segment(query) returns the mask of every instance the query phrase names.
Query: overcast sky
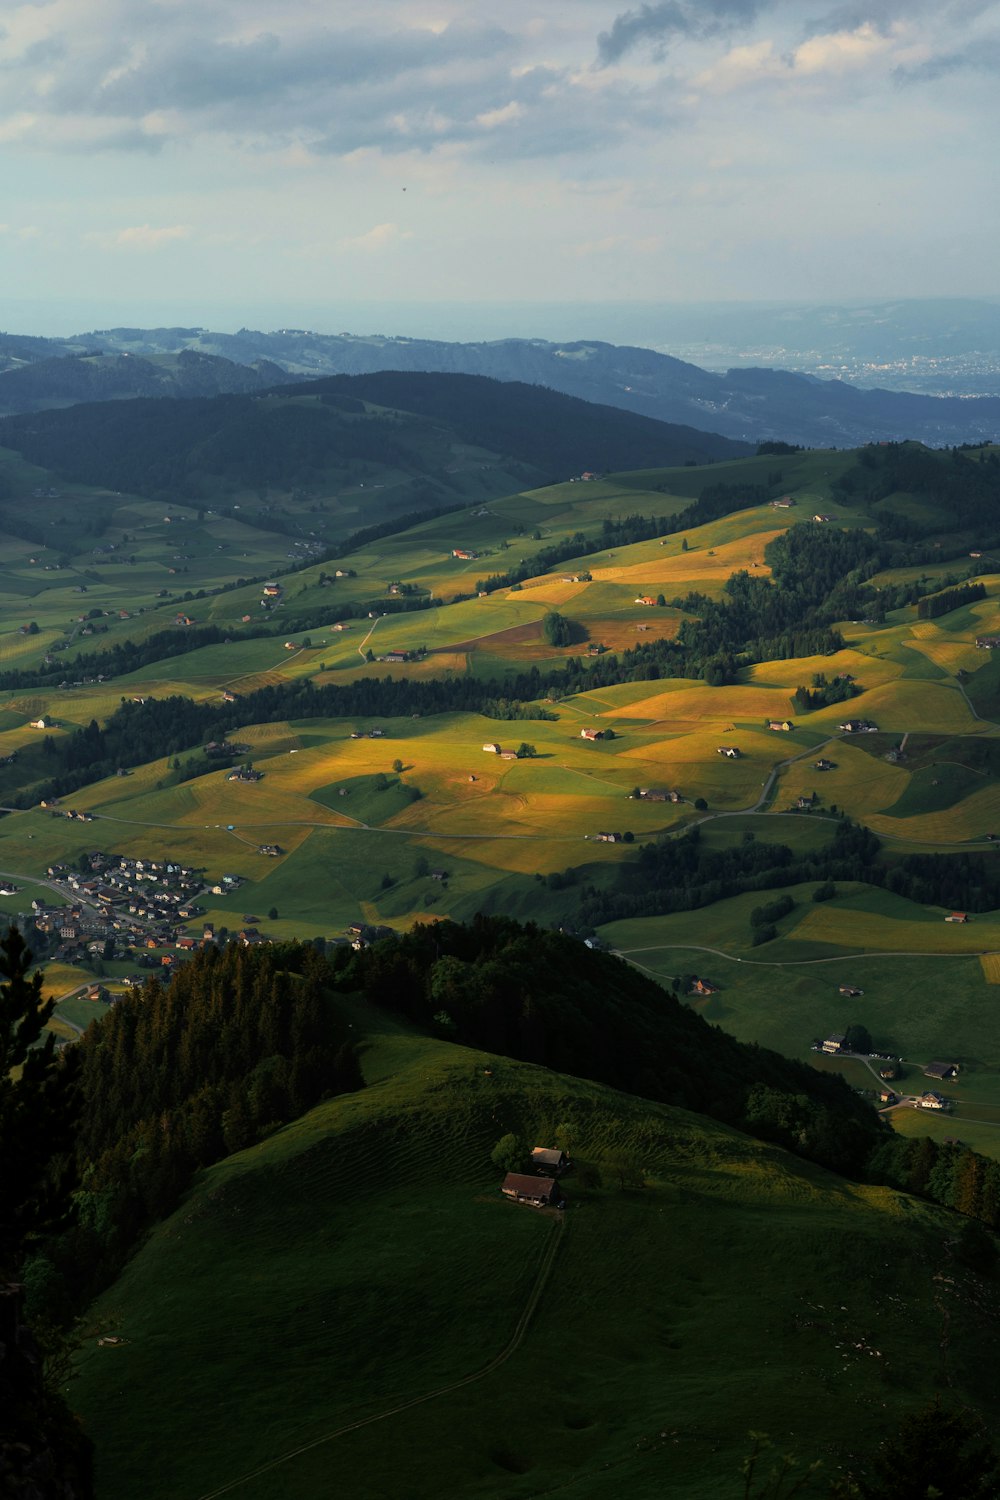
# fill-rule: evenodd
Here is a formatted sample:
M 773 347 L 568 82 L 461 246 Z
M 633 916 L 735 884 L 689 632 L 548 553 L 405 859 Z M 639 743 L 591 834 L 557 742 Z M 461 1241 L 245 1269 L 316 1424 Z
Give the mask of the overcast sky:
M 99 309 L 106 321 L 148 321 L 168 305 L 189 323 L 270 326 L 347 303 L 775 299 L 833 300 L 883 296 L 992 295 L 1000 291 L 1000 195 L 997 178 L 1000 0 L 654 0 L 627 7 L 601 0 L 435 0 L 36 0 L 5 0 L 0 13 L 0 328 L 72 331 Z

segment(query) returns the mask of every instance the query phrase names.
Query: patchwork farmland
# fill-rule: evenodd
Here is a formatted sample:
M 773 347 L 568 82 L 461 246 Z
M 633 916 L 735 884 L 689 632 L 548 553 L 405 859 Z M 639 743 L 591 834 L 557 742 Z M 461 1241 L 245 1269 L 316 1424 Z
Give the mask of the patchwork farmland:
M 929 620 L 911 601 L 869 619 L 835 619 L 836 649 L 787 653 L 689 677 L 677 672 L 706 608 L 728 608 L 735 574 L 750 588 L 776 589 L 775 544 L 802 530 L 873 534 L 878 516 L 836 486 L 854 457 L 816 452 L 783 456 L 777 485 L 768 458 L 619 475 L 480 499 L 337 553 L 363 502 L 359 489 L 310 497 L 241 495 L 213 505 L 165 504 L 55 480 L 4 454 L 8 482 L 35 490 L 36 540 L 15 537 L 3 560 L 0 674 L 9 673 L 0 711 L 0 863 L 27 895 L 55 861 L 81 862 L 94 850 L 189 862 L 201 872 L 206 892 L 184 934 L 200 940 L 205 924 L 236 935 L 251 911 L 267 938 L 347 939 L 351 927 L 406 929 L 416 922 L 500 910 L 574 928 L 617 949 L 666 983 L 709 964 L 720 980 L 705 1012 L 739 1034 L 795 1054 L 838 1018 L 822 999 L 841 970 L 883 975 L 859 1002 L 896 1049 L 962 1050 L 989 1090 L 998 1071 L 986 1027 L 1000 916 L 982 908 L 966 924 L 945 923 L 945 905 L 890 894 L 895 867 L 911 855 L 993 860 L 1000 849 L 1000 702 L 992 710 L 990 652 L 975 644 L 999 626 L 1000 576 L 972 567 L 961 537 L 946 558 L 875 571 L 871 587 L 893 596 L 974 578 L 985 595 Z M 749 914 L 768 894 L 720 894 L 690 909 L 590 922 L 580 915 L 641 889 L 639 851 L 697 832 L 704 850 L 773 843 L 819 862 L 845 816 L 877 835 L 889 873 L 842 883 L 824 904 L 794 883 L 796 906 L 766 945 L 753 948 Z M 73 735 L 109 721 L 122 705 L 173 700 L 229 713 L 225 734 L 244 750 L 215 764 L 198 737 L 76 785 L 68 801 L 85 822 L 39 804 Z M 361 694 L 371 682 L 413 692 L 413 710 L 254 717 L 263 695 L 300 689 Z M 709 483 L 790 498 L 788 507 L 757 498 L 706 521 L 688 511 Z M 462 682 L 483 684 L 492 711 L 453 711 L 432 696 Z M 918 973 L 980 1005 L 926 1004 L 907 990 Z M 851 683 L 851 697 L 803 709 L 797 695 L 818 680 Z M 656 517 L 652 535 L 629 541 L 625 517 Z M 240 875 L 238 894 L 211 894 L 227 871 Z M 247 763 L 259 777 L 233 781 L 231 766 Z M 2 899 L 12 916 L 25 909 L 16 894 Z M 608 674 L 630 652 L 635 667 Z

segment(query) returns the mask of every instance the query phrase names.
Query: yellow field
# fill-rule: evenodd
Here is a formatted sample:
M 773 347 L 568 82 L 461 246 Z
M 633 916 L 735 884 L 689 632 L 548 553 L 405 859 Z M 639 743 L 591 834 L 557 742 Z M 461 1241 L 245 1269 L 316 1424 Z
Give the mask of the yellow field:
M 908 680 L 904 678 L 893 684 L 876 687 L 862 701 L 864 715 L 874 720 L 881 730 L 901 733 L 917 728 L 926 733 L 974 733 L 979 727 L 961 693 L 951 686 L 932 681 Z
M 82 983 L 89 982 L 90 976 L 84 974 L 77 968 L 71 965 L 54 961 L 44 965 L 42 992 L 44 998 L 54 997 L 58 1000 L 79 987 Z
M 705 683 L 686 683 L 679 679 L 672 687 L 662 689 L 630 704 L 610 711 L 608 716 L 645 719 L 652 724 L 671 723 L 696 723 L 710 719 L 722 729 L 735 723 L 762 722 L 768 718 L 785 718 L 791 715 L 791 696 L 782 688 L 737 684 L 721 687 L 712 687 Z
M 994 916 L 976 917 L 966 924 L 949 924 L 942 918 L 940 922 L 895 920 L 878 913 L 831 907 L 824 903 L 817 909 L 809 910 L 795 928 L 796 939 L 826 943 L 844 948 L 846 952 L 875 951 L 921 954 L 979 953 L 986 949 L 1000 948 L 1000 918 Z
M 990 984 L 1000 984 L 1000 953 L 990 953 L 980 955 L 980 962 L 986 982 Z
M 670 554 L 664 549 L 662 555 L 633 562 L 625 561 L 594 566 L 591 570 L 595 581 L 627 582 L 636 586 L 670 585 L 673 591 L 685 593 L 696 579 L 713 579 L 724 582 L 733 572 L 743 569 L 751 569 L 763 577 L 770 576 L 770 569 L 764 562 L 764 549 L 768 542 L 781 533 L 784 527 L 733 540 L 709 549 L 696 549 Z M 625 558 L 631 548 L 624 548 L 619 555 Z M 648 549 L 650 543 L 638 544 Z
M 560 575 L 546 575 L 536 579 L 525 580 L 519 592 L 526 595 L 531 603 L 540 602 L 553 606 L 563 606 L 576 599 L 587 590 L 589 585 L 585 582 L 564 581 Z M 503 596 L 509 600 L 511 596 L 509 591 Z
M 925 840 L 937 843 L 953 843 L 982 838 L 986 832 L 1000 831 L 1000 786 L 991 784 L 972 794 L 950 808 L 902 819 L 872 814 L 867 820 L 877 833 L 915 841 Z
M 891 660 L 875 658 L 849 647 L 833 654 L 771 661 L 751 666 L 746 673 L 750 681 L 761 686 L 786 686 L 791 691 L 801 685 L 810 686 L 813 675 L 823 673 L 829 679 L 849 672 L 864 692 L 898 679 L 905 672 L 901 665 Z M 826 710 L 820 710 L 804 717 L 803 722 L 813 722 L 822 714 L 849 717 L 853 711 L 865 709 L 867 700 L 855 699 Z
M 959 670 L 974 671 L 982 662 L 983 653 L 976 648 L 974 643 L 965 640 L 940 638 L 912 643 L 914 649 L 919 650 L 937 666 L 954 676 Z
M 896 801 L 908 785 L 909 773 L 902 767 L 870 755 L 841 738 L 826 743 L 815 752 L 789 766 L 782 772 L 778 803 L 787 802 L 814 790 L 826 805 L 833 803 L 845 809 L 854 817 L 867 822 L 876 814 Z M 818 773 L 813 762 L 821 757 L 832 761 L 836 769 Z M 899 820 L 887 820 L 897 828 Z

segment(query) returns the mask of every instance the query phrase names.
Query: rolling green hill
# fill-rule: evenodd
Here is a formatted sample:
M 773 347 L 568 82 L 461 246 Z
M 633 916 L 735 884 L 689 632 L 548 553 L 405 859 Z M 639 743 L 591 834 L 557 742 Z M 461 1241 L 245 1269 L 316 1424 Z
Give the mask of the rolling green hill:
M 735 1495 L 751 1429 L 836 1476 L 872 1451 L 884 1430 L 943 1382 L 951 1397 L 996 1418 L 986 1317 L 996 1292 L 954 1260 L 949 1217 L 888 1190 L 855 1186 L 705 1119 L 542 1069 L 417 1036 L 369 1011 L 355 1010 L 368 1088 L 332 1102 L 204 1174 L 179 1210 L 158 1228 L 115 1286 L 91 1310 L 70 1400 L 99 1439 L 99 1494 L 106 1500 L 129 1496 L 311 1496 L 334 1487 L 356 1496 L 531 1495 L 556 1489 L 573 1496 Z M 503 1201 L 489 1152 L 503 1133 L 547 1144 L 560 1124 L 570 1131 L 579 1170 L 566 1181 L 569 1207 L 559 1216 Z M 99 1348 L 110 1333 L 127 1342 Z

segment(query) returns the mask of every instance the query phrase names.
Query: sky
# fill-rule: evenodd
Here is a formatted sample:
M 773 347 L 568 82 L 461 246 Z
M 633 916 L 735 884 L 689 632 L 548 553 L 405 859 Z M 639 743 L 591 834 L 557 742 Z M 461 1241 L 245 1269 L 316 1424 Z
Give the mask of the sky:
M 1000 107 L 1000 0 L 646 0 L 507 0 L 493 7 L 464 0 L 113 0 L 5 0 L 0 12 L 0 329 L 55 333 L 125 322 L 171 321 L 212 326 L 351 328 L 351 309 L 431 305 L 853 300 L 873 297 L 990 296 L 1000 291 L 1000 200 L 997 144 Z

